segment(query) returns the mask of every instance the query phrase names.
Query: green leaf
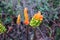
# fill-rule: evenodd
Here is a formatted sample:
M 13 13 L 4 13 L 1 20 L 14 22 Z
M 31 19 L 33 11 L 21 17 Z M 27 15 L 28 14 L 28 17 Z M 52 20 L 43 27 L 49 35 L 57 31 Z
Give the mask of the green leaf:
M 60 28 L 57 28 L 56 31 L 56 39 L 54 40 L 59 40 L 60 38 Z
M 40 25 L 41 21 L 40 23 L 40 20 L 37 20 L 33 18 L 32 19 L 30 22 L 30 27 L 31 25 L 34 29 L 35 28 Z
M 12 18 L 8 17 L 7 17 L 4 22 L 4 24 L 7 24 L 12 22 Z
M 7 32 L 6 31 L 5 25 L 4 27 L 0 22 L 0 34 L 5 33 L 3 32 Z

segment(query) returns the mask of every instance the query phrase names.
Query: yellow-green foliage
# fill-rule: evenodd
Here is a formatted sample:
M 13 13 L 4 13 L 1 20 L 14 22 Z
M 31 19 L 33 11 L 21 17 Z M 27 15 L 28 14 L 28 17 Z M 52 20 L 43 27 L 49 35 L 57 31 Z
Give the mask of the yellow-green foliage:
M 5 26 L 3 26 L 0 22 L 0 34 L 6 32 L 6 30 Z

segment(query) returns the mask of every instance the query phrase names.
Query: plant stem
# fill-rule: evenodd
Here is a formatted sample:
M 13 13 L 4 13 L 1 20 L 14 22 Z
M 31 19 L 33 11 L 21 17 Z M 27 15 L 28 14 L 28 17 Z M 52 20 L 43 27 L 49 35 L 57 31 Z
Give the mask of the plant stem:
M 34 28 L 34 39 L 32 40 L 36 40 L 36 28 Z

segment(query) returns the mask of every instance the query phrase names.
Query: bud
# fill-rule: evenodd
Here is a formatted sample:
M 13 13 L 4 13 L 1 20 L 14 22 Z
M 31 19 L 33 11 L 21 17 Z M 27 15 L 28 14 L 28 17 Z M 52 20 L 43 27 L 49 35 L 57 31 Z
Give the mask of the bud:
M 17 24 L 20 25 L 20 21 L 21 21 L 20 13 L 17 18 Z
M 43 19 L 43 16 L 42 16 L 40 11 L 37 11 L 39 12 L 35 14 L 32 18 L 30 22 L 30 25 L 34 28 L 40 25 Z
M 28 11 L 28 9 L 26 8 L 24 8 L 24 17 L 25 21 L 24 19 L 24 24 L 28 25 L 29 23 Z

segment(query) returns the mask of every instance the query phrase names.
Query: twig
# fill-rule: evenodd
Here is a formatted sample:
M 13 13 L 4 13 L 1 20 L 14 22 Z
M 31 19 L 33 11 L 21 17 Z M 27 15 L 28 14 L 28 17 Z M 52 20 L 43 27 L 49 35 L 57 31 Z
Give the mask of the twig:
M 37 28 L 41 34 L 43 38 L 45 38 L 43 34 L 39 28 L 38 26 Z
M 26 24 L 27 32 L 27 40 L 30 40 L 28 38 L 29 28 Z
M 36 28 L 34 28 L 34 39 L 32 40 L 36 40 Z

